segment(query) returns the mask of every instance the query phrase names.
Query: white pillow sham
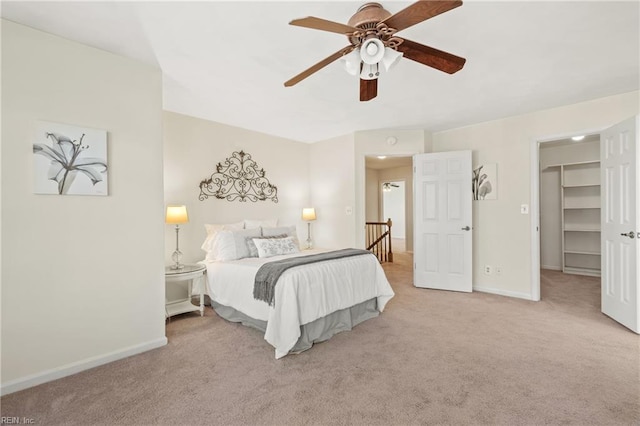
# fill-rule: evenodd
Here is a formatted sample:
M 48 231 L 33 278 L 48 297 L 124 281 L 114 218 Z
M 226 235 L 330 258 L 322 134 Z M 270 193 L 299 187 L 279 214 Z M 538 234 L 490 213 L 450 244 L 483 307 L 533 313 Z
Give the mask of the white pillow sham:
M 246 243 L 246 237 L 260 237 L 260 229 L 249 229 L 251 230 L 233 231 L 224 230 L 218 232 L 215 236 L 211 245 L 211 249 L 208 253 L 206 259 L 210 261 L 227 261 L 240 259 L 251 256 Z
M 205 252 L 209 252 L 212 248 L 211 245 L 216 234 L 223 230 L 227 230 L 231 231 L 236 230 L 244 230 L 244 221 L 236 223 L 228 224 L 204 224 L 207 235 L 201 247 Z
M 284 238 L 254 238 L 253 241 L 257 248 L 259 257 L 264 258 L 287 254 L 298 253 L 299 249 L 297 244 L 293 237 L 286 237 Z

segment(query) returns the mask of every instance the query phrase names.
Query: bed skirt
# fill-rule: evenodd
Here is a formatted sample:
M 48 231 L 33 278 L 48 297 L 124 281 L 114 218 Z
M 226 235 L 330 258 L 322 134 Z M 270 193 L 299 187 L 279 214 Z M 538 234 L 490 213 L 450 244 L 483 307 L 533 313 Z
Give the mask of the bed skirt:
M 314 343 L 322 342 L 329 339 L 334 335 L 343 331 L 348 331 L 357 325 L 367 320 L 378 316 L 377 303 L 377 298 L 376 297 L 348 308 L 340 310 L 301 326 L 301 334 L 299 339 L 289 353 L 299 353 L 312 347 Z M 264 333 L 266 330 L 267 322 L 253 318 L 233 308 L 219 304 L 211 299 L 211 305 L 215 312 L 221 317 L 231 322 L 239 322 L 246 326 L 254 328 Z

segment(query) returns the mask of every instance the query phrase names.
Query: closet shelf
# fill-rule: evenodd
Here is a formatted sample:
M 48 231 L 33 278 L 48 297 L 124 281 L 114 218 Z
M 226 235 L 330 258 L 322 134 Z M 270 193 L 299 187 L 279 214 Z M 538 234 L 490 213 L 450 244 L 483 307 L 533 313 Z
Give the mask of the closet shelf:
M 594 184 L 579 184 L 563 185 L 563 188 L 574 188 L 593 187 L 598 187 L 601 185 L 598 183 Z
M 601 216 L 601 205 L 600 164 L 599 160 L 580 161 L 554 164 L 545 168 L 559 168 L 561 204 L 560 210 L 562 249 L 562 269 L 565 273 L 595 276 L 600 276 Z
M 574 250 L 565 250 L 564 253 L 567 254 L 575 254 L 584 255 L 601 256 L 601 253 L 599 252 L 580 251 Z
M 562 207 L 566 210 L 576 210 L 593 209 L 598 209 L 598 210 L 602 207 L 598 206 L 588 206 L 586 207 Z
M 567 166 L 572 166 L 590 164 L 600 163 L 600 160 L 589 160 L 591 161 L 574 162 L 568 163 L 564 163 L 549 165 L 545 168 L 561 167 L 562 166 L 566 167 Z
M 567 266 L 565 265 L 563 272 L 568 273 L 570 273 L 582 275 L 593 276 L 597 277 L 601 276 L 601 272 L 599 268 L 593 268 L 575 267 Z

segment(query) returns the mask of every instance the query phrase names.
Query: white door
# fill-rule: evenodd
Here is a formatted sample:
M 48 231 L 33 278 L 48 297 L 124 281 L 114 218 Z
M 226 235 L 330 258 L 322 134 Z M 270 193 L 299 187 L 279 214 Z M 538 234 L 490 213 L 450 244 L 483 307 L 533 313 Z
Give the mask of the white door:
M 428 154 L 418 154 L 413 156 L 414 172 L 414 283 L 415 287 L 472 292 L 472 175 L 471 150 Z
M 639 117 L 636 116 L 602 132 L 600 140 L 601 150 L 602 215 L 601 220 L 601 265 L 602 269 L 601 308 L 602 312 L 636 333 L 640 333 L 640 318 L 638 312 L 640 301 L 640 295 L 638 291 L 639 263 L 638 237 L 640 237 L 640 224 L 638 203 L 640 202 L 638 165 L 640 161 L 640 153 L 637 149 Z

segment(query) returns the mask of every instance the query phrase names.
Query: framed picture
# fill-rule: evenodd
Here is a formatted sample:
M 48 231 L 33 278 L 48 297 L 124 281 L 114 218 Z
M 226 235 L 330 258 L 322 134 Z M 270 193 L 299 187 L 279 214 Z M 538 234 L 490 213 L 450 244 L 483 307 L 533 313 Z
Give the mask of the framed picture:
M 476 200 L 497 200 L 497 164 L 493 163 L 479 165 L 479 166 L 473 169 L 472 179 L 473 199 Z
M 33 144 L 34 178 L 34 194 L 79 195 L 108 195 L 107 131 L 103 130 L 85 128 L 63 124 L 41 121 L 37 121 L 36 126 L 36 136 Z

